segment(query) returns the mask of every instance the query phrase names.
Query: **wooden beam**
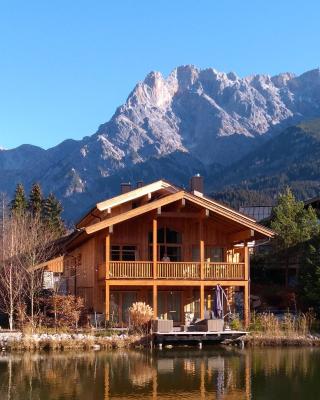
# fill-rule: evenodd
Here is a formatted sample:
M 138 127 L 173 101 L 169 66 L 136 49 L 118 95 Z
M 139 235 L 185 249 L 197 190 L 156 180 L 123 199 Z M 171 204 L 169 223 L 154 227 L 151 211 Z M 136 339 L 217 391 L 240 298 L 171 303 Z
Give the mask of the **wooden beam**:
M 198 219 L 202 216 L 201 215 L 200 213 L 190 212 L 163 212 L 162 210 L 161 215 L 158 216 L 164 218 L 185 218 Z
M 110 273 L 110 248 L 111 250 L 110 241 L 110 232 L 108 232 L 105 239 L 105 275 L 106 279 L 109 279 Z
M 245 272 L 245 280 L 247 281 L 249 280 L 250 268 L 250 260 L 249 249 L 247 245 L 247 243 L 244 247 L 244 254 Z
M 228 235 L 228 241 L 231 243 L 240 242 L 252 239 L 254 236 L 254 230 L 252 229 L 248 229 L 233 233 L 232 233 Z
M 111 225 L 115 225 L 122 222 L 127 220 L 157 209 L 167 204 L 169 204 L 182 199 L 184 195 L 184 191 L 180 191 L 175 193 L 141 206 L 118 215 L 110 218 L 89 226 L 85 228 L 86 234 L 91 234 L 104 229 Z
M 161 207 L 158 207 L 157 210 L 157 215 L 161 215 Z
M 243 290 L 243 294 L 244 298 L 243 297 L 244 311 L 244 324 L 245 328 L 248 328 L 250 320 L 250 301 L 249 286 L 249 282 L 247 282 L 244 286 Z
M 157 285 L 155 284 L 153 284 L 153 317 L 154 319 L 158 319 L 158 296 Z
M 109 321 L 110 317 L 110 284 L 108 280 L 106 280 L 105 283 L 105 316 L 106 321 Z
M 108 281 L 111 286 L 121 286 L 125 287 L 130 286 L 130 287 L 134 286 L 138 287 L 145 286 L 152 286 L 156 283 L 160 286 L 169 287 L 177 286 L 186 287 L 199 287 L 200 284 L 202 284 L 206 287 L 212 287 L 217 285 L 224 286 L 235 286 L 242 287 L 246 285 L 246 281 L 242 280 L 206 280 L 202 281 L 199 279 L 192 280 L 182 279 L 158 279 L 155 281 L 153 278 L 149 279 L 140 278 L 130 279 L 116 279 L 112 278 Z
M 152 245 L 153 257 L 153 278 L 156 279 L 157 279 L 157 235 L 158 229 L 157 224 L 157 220 L 155 217 L 153 220 L 153 241 Z
M 199 244 L 200 262 L 200 277 L 202 281 L 204 278 L 204 261 L 205 255 L 204 236 L 203 221 L 201 218 L 199 221 Z
M 202 320 L 204 319 L 205 309 L 205 305 L 204 290 L 204 286 L 202 283 L 200 286 L 200 319 Z

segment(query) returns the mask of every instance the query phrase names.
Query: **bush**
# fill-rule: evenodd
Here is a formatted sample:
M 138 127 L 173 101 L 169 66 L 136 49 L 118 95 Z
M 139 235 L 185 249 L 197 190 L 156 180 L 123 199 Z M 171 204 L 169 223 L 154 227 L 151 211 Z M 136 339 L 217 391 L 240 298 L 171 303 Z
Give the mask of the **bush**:
M 45 318 L 46 324 L 53 327 L 58 328 L 62 327 L 76 329 L 78 328 L 78 324 L 81 314 L 84 309 L 84 301 L 81 297 L 77 297 L 72 295 L 63 296 L 65 295 L 54 295 L 45 299 L 44 298 Z
M 153 316 L 153 311 L 151 307 L 144 302 L 135 302 L 137 303 L 133 303 L 129 310 L 130 323 L 133 330 L 143 330 L 144 327 L 145 329 Z

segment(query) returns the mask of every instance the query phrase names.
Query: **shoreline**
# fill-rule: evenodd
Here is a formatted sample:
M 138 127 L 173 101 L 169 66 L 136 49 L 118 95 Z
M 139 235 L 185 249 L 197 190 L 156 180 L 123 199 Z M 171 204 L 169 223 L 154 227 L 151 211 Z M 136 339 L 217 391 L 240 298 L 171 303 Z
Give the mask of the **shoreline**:
M 130 334 L 117 334 L 103 335 L 88 333 L 55 333 L 49 334 L 45 333 L 37 334 L 25 334 L 21 332 L 0 332 L 0 351 L 5 352 L 11 352 L 28 351 L 32 352 L 41 351 L 57 351 L 78 350 L 85 351 L 90 350 L 97 351 L 102 350 L 125 349 L 143 349 L 150 348 L 150 339 L 149 335 Z M 240 344 L 246 348 L 277 347 L 320 347 L 320 337 L 317 335 L 276 335 L 256 333 L 251 333 L 234 341 L 229 341 L 223 342 L 219 345 L 237 346 Z M 178 348 L 184 346 L 172 346 Z

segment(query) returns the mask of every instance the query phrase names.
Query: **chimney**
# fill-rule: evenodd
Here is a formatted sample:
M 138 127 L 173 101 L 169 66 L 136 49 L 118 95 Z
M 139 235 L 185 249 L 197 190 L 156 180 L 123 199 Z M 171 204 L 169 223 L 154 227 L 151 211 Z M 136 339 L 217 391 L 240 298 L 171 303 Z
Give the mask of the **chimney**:
M 144 185 L 142 180 L 141 180 L 137 182 L 136 187 L 139 188 L 143 187 L 143 185 Z
M 121 194 L 127 193 L 131 191 L 132 189 L 131 183 L 129 182 L 125 183 L 121 183 L 120 187 L 121 189 Z
M 190 178 L 190 190 L 192 193 L 196 192 L 199 194 L 203 194 L 204 190 L 204 180 L 202 176 L 199 173 Z

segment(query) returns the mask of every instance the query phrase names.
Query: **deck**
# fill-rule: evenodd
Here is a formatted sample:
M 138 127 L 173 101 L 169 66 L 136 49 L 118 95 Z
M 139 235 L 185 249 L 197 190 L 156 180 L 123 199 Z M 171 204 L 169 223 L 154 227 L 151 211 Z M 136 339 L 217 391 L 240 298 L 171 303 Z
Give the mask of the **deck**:
M 177 345 L 214 344 L 220 343 L 227 339 L 236 340 L 243 336 L 247 335 L 247 331 L 239 331 L 233 330 L 227 331 L 219 331 L 215 332 L 201 331 L 190 332 L 174 331 L 167 333 L 153 332 L 153 343 L 158 345 L 175 344 Z

